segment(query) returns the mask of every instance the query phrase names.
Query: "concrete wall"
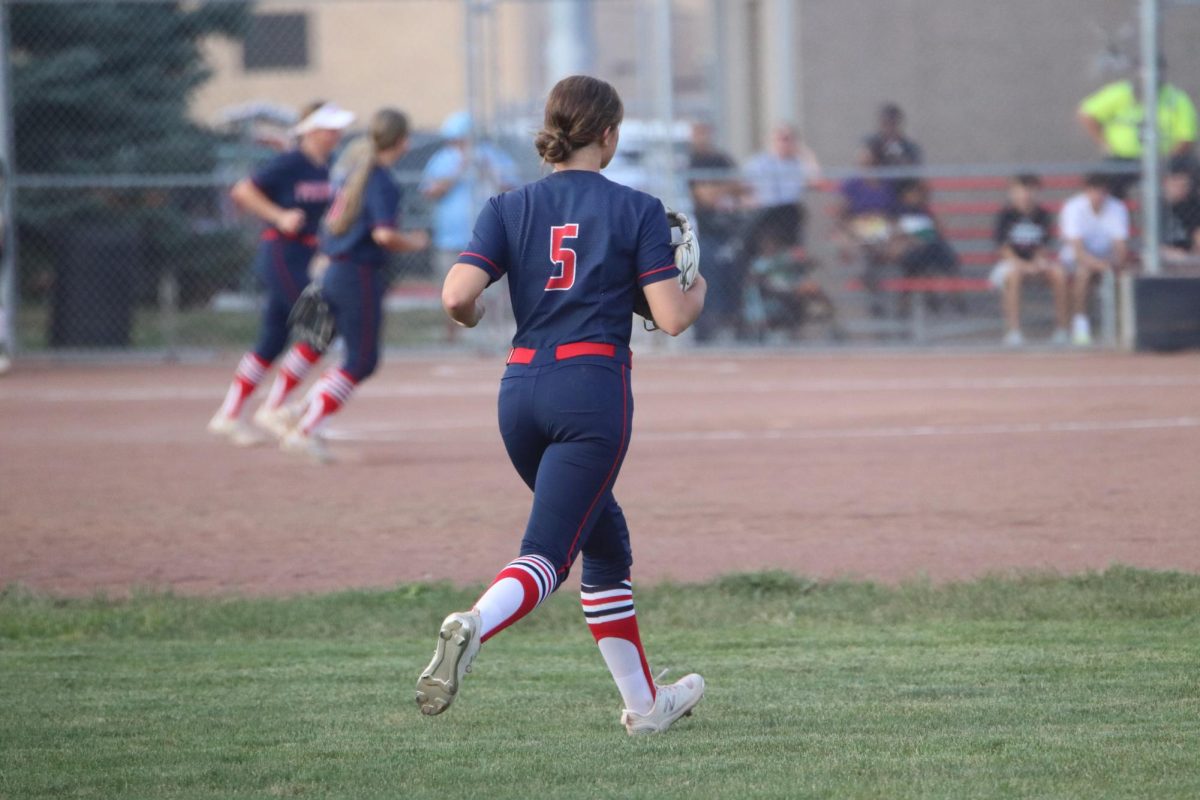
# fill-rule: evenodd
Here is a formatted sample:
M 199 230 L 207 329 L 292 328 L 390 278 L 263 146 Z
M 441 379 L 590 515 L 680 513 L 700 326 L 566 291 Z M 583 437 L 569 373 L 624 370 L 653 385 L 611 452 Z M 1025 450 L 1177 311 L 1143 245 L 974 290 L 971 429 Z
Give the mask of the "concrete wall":
M 799 118 L 810 142 L 827 164 L 849 164 L 861 137 L 873 127 L 875 108 L 886 99 L 899 102 L 908 113 L 910 133 L 924 146 L 930 163 L 955 163 L 1086 160 L 1093 156 L 1092 147 L 1073 118 L 1080 99 L 1112 77 L 1104 57 L 1110 38 L 1129 52 L 1136 52 L 1137 1 L 1131 0 L 795 0 L 793 41 L 798 42 L 796 99 Z M 1164 16 L 1164 36 L 1172 80 L 1200 99 L 1200 6 L 1172 8 Z M 775 80 L 768 62 L 757 79 L 728 89 L 726 119 L 730 146 L 742 156 L 756 147 L 753 140 L 772 122 L 767 111 L 757 111 L 746 95 L 763 92 L 762 83 Z M 757 3 L 758 29 L 743 37 L 731 36 L 723 62 L 745 64 L 760 59 L 772 25 L 769 0 L 730 0 L 722 10 L 732 31 L 743 25 Z

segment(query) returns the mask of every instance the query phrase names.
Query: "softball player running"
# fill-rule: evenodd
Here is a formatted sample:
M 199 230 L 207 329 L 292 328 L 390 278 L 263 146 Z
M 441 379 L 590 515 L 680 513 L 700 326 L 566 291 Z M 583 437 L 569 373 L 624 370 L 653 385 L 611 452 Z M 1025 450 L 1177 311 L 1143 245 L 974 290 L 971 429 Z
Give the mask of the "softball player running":
M 612 490 L 630 441 L 633 412 L 629 344 L 635 296 L 641 286 L 658 327 L 675 336 L 691 326 L 702 310 L 707 286 L 702 278 L 683 292 L 664 208 L 655 198 L 612 182 L 600 174 L 616 151 L 624 108 L 613 86 L 592 77 L 574 76 L 560 81 L 550 93 L 535 147 L 555 171 L 539 181 L 491 199 L 478 216 L 471 245 L 447 276 L 442 299 L 449 316 L 464 327 L 475 327 L 482 315 L 481 292 L 506 273 L 518 329 L 499 392 L 499 427 L 511 462 L 533 493 L 532 510 L 517 558 L 505 567 L 471 610 L 449 615 L 441 626 L 433 659 L 417 681 L 416 702 L 423 714 L 440 714 L 456 699 L 465 673 L 484 642 L 532 611 L 562 583 L 576 558 L 583 554 L 582 599 L 583 613 L 624 702 L 622 722 L 630 734 L 663 732 L 701 700 L 705 682 L 693 673 L 670 685 L 655 685 L 640 641 L 630 580 L 631 554 L 628 527 Z
M 307 453 L 322 462 L 329 459 L 318 430 L 326 418 L 342 408 L 358 385 L 373 373 L 378 365 L 382 315 L 382 302 L 386 287 L 383 272 L 388 253 L 421 250 L 430 245 L 427 232 L 402 232 L 396 229 L 401 193 L 388 170 L 408 150 L 408 119 L 400 110 L 382 109 L 372 116 L 367 135 L 348 156 L 347 178 L 337 189 L 336 196 L 322 227 L 320 249 L 330 262 L 321 279 L 321 292 L 333 315 L 336 333 L 344 339 L 345 355 L 342 365 L 325 373 L 310 392 L 295 427 L 286 434 L 281 444 L 286 451 Z
M 317 227 L 332 198 L 328 163 L 340 140 L 341 134 L 354 120 L 353 114 L 330 103 L 311 103 L 294 130 L 298 137 L 298 147 L 271 160 L 252 176 L 237 182 L 230 194 L 238 205 L 266 222 L 255 258 L 255 273 L 267 290 L 268 300 L 264 310 L 257 344 L 242 357 L 222 406 L 210 420 L 208 430 L 242 445 L 258 443 L 262 436 L 242 422 L 242 412 L 247 400 L 286 346 L 288 338 L 287 316 L 309 279 L 308 268 L 317 246 Z M 255 416 L 256 423 L 279 436 L 284 432 L 285 402 L 290 392 L 302 381 L 321 355 L 305 343 L 297 343 L 288 353 L 268 397 Z

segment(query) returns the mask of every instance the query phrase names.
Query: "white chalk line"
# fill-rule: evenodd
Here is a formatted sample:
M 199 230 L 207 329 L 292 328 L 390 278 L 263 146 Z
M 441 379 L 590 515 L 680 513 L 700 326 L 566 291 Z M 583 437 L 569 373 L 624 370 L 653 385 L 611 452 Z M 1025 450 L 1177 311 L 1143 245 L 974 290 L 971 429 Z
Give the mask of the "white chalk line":
M 635 381 L 635 395 L 684 394 L 705 396 L 828 393 L 885 393 L 911 391 L 1051 391 L 1055 390 L 1189 388 L 1200 387 L 1200 376 L 1109 376 L 1090 378 L 1030 377 L 992 378 L 753 380 Z M 0 401 L 55 403 L 97 403 L 175 401 L 202 401 L 219 402 L 226 388 L 216 385 L 211 387 L 149 386 L 79 389 L 57 389 L 33 386 L 0 387 Z M 367 383 L 360 397 L 384 399 L 496 396 L 498 381 L 483 382 L 441 382 Z
M 678 442 L 783 441 L 843 439 L 888 439 L 1042 434 L 1152 431 L 1200 428 L 1200 417 L 1173 417 L 1171 418 L 1097 421 L 1076 420 L 1020 423 L 987 423 L 976 425 L 932 425 L 819 429 L 792 428 L 788 429 L 750 430 L 741 429 L 708 431 L 648 431 L 636 433 L 636 440 L 642 442 Z M 325 434 L 332 440 L 365 443 L 440 441 L 442 437 L 421 436 L 419 427 L 401 427 L 376 424 L 332 429 Z M 480 430 L 482 426 L 463 424 L 462 429 Z M 496 435 L 489 425 L 489 437 Z

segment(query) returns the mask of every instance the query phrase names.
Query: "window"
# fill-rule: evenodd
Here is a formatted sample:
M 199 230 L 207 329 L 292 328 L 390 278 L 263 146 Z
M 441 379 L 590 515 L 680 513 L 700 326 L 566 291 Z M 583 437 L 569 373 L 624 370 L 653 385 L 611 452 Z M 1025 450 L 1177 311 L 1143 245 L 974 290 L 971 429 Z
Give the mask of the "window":
M 306 69 L 309 65 L 308 16 L 304 13 L 261 13 L 252 16 L 243 44 L 243 66 L 246 71 L 288 69 Z

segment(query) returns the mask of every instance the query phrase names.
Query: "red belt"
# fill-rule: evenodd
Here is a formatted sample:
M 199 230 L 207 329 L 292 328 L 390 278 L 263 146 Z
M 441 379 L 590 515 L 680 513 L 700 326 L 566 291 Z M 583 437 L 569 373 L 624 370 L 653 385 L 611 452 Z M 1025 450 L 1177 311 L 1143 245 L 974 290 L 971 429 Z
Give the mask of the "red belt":
M 262 239 L 266 241 L 273 241 L 284 240 L 296 242 L 308 247 L 314 247 L 318 246 L 318 237 L 314 235 L 310 235 L 298 236 L 285 234 L 275 228 L 267 228 L 263 230 Z
M 617 346 L 612 344 L 581 342 L 558 345 L 554 351 L 554 360 L 559 361 L 584 356 L 597 356 L 617 359 Z M 505 364 L 527 365 L 532 364 L 539 350 L 520 347 L 513 347 Z

